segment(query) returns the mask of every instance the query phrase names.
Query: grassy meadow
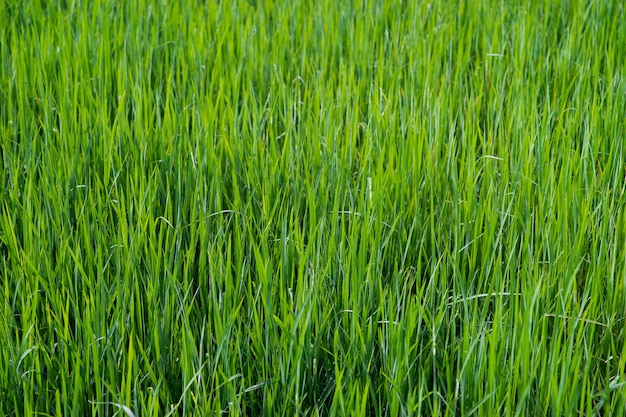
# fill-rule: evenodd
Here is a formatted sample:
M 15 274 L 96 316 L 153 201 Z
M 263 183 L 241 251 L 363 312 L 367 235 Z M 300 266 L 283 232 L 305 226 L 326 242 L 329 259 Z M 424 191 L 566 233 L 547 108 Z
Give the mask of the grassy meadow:
M 240 0 L 224 1 L 108 0 L 6 0 L 0 3 L 0 416 L 528 416 L 624 415 L 626 411 L 626 19 L 621 1 L 526 1 Z

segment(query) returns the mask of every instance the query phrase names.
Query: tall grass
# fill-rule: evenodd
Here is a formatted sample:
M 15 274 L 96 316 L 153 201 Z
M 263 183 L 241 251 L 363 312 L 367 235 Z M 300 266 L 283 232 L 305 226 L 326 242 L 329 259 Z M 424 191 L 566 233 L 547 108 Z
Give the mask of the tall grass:
M 622 2 L 415 1 L 277 1 L 181 2 L 156 0 L 44 2 L 7 0 L 0 7 L 0 414 L 9 416 L 320 415 L 326 416 L 407 415 L 621 415 L 625 414 L 626 210 L 625 187 L 626 33 Z

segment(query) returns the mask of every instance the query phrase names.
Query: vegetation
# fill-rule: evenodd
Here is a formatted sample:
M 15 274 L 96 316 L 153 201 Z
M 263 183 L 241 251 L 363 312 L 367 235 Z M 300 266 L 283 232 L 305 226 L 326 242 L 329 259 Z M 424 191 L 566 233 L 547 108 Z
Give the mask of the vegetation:
M 36 1 L 6 0 L 0 7 L 0 412 L 7 416 L 238 416 L 365 416 L 624 415 L 626 411 L 626 201 L 625 192 L 626 34 L 623 4 L 617 1 L 476 1 L 288 0 L 178 1 L 152 0 Z

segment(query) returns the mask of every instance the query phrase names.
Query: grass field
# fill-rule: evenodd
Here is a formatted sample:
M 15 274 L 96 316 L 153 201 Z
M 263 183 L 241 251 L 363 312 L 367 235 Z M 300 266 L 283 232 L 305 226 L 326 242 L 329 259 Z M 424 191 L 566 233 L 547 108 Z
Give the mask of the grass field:
M 0 416 L 397 416 L 624 415 L 626 411 L 626 78 L 626 21 L 621 1 L 477 1 L 287 0 L 178 1 L 150 0 L 37 1 L 4 0 L 0 12 Z

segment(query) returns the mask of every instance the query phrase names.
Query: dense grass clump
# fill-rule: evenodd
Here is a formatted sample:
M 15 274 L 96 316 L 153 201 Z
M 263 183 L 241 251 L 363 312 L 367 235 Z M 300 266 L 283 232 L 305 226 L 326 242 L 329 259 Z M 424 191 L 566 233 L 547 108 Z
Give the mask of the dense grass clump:
M 0 412 L 4 416 L 238 416 L 395 416 L 624 415 L 626 411 L 626 196 L 626 79 L 626 25 L 621 1 L 460 1 L 304 0 L 164 1 L 160 0 L 32 1 L 6 0 L 0 6 Z

